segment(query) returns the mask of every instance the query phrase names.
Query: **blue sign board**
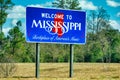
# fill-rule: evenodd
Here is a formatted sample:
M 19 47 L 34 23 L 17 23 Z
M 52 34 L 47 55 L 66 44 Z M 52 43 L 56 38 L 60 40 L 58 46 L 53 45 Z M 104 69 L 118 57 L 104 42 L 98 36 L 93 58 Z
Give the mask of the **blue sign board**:
M 82 11 L 72 10 L 53 9 L 44 8 L 28 7 L 26 9 L 26 40 L 27 42 L 42 43 L 54 43 L 71 44 L 85 44 L 86 40 L 86 13 Z

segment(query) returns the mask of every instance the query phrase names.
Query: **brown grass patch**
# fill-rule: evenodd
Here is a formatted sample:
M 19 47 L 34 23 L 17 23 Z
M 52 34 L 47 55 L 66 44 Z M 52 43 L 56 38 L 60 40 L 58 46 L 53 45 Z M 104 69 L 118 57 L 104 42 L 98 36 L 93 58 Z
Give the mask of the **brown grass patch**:
M 107 64 L 103 63 L 74 63 L 74 71 L 73 78 L 69 78 L 69 63 L 40 63 L 40 76 L 39 80 L 120 80 L 120 64 L 114 63 Z M 36 80 L 35 75 L 35 63 L 16 63 L 17 67 L 17 71 L 15 73 L 12 77 L 13 78 L 0 78 L 0 80 Z

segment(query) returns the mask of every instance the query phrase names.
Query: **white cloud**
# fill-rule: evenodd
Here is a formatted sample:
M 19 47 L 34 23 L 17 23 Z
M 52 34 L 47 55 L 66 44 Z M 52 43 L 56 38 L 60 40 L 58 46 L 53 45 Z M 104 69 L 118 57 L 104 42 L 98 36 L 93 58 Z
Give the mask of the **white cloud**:
M 113 20 L 110 20 L 110 24 L 114 29 L 118 29 L 120 32 L 120 25 L 117 21 Z
M 12 26 L 16 26 L 16 24 L 18 20 L 17 19 L 13 19 L 12 22 Z
M 7 17 L 8 18 L 16 18 L 14 19 L 19 18 L 25 18 L 26 16 L 26 7 L 19 5 L 17 5 L 13 7 L 12 10 L 6 11 L 9 13 Z M 32 4 L 27 6 L 32 7 L 44 7 L 40 5 L 39 4 L 33 5 L 32 5 Z
M 52 3 L 51 2 L 47 2 L 44 4 L 41 5 L 47 7 L 52 7 Z
M 5 35 L 7 35 L 9 30 L 12 28 L 8 27 L 7 28 L 3 28 L 3 31 Z
M 120 12 L 118 12 L 117 15 L 117 17 L 120 17 Z
M 36 4 L 37 5 L 30 4 L 32 5 L 28 5 L 28 7 L 44 7 L 42 5 Z
M 33 5 L 33 4 L 27 6 L 32 7 L 51 7 L 52 6 L 52 2 L 47 2 L 44 4 L 37 4 Z
M 116 2 L 112 0 L 106 0 L 107 4 L 112 7 L 119 7 L 120 5 L 120 3 L 118 2 Z
M 8 18 L 25 18 L 26 8 L 24 6 L 18 5 L 16 6 L 14 6 L 11 11 L 10 9 L 8 12 L 9 13 L 7 17 Z
M 80 7 L 81 5 L 82 9 L 89 10 L 97 10 L 97 6 L 95 6 L 92 2 L 85 0 L 79 0 L 80 4 Z

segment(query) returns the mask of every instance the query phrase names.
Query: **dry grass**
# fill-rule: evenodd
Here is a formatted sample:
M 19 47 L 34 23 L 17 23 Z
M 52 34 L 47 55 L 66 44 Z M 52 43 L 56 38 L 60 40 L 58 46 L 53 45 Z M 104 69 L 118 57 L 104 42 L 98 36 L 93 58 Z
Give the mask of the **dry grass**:
M 120 63 L 116 64 L 118 63 L 109 63 L 111 64 L 105 63 L 107 64 L 99 63 L 74 63 L 74 73 L 73 78 L 69 78 L 69 63 L 40 63 L 40 76 L 39 80 L 120 80 Z M 14 75 L 10 78 L 0 78 L 0 80 L 36 80 L 35 77 L 35 64 L 33 63 L 16 63 L 17 67 L 17 70 Z

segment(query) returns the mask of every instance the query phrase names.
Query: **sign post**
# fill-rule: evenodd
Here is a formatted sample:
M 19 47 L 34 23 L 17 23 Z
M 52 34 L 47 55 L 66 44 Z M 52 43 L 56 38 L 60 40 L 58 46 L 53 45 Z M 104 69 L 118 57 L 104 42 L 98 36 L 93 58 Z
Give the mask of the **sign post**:
M 70 71 L 69 76 L 70 77 L 72 78 L 73 74 L 73 54 L 74 50 L 73 52 L 74 47 L 73 49 L 73 44 L 70 44 L 70 69 L 69 73 Z
M 27 7 L 26 10 L 26 41 L 32 43 L 36 43 L 36 78 L 40 77 L 39 76 L 39 51 L 39 47 L 38 43 L 49 43 L 66 44 L 70 44 L 70 75 L 68 76 L 72 77 L 73 75 L 73 44 L 85 44 L 86 42 L 86 12 L 82 11 L 75 10 L 71 10 L 55 9 L 43 8 L 31 7 Z
M 39 78 L 39 65 L 40 67 L 39 63 L 40 65 L 39 59 L 40 61 L 39 57 L 40 58 L 39 54 L 40 56 L 40 47 L 39 43 L 36 43 L 36 67 L 35 65 L 36 71 L 36 75 L 35 73 L 36 78 Z

